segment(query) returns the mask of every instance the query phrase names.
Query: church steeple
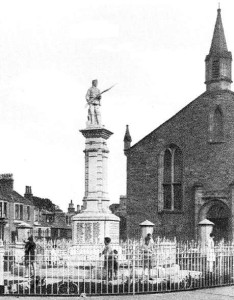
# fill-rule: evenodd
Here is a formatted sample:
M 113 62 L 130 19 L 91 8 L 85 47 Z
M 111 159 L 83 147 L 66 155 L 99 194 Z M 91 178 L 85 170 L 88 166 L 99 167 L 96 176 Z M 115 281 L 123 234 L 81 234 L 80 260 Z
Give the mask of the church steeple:
M 205 82 L 208 91 L 228 89 L 231 89 L 231 85 L 232 81 L 231 76 L 231 69 L 232 55 L 230 51 L 228 51 L 227 45 L 224 32 L 221 16 L 221 10 L 220 7 L 217 11 L 217 17 L 215 26 L 211 45 L 209 54 L 207 55 L 205 60 L 206 64 L 206 82 Z

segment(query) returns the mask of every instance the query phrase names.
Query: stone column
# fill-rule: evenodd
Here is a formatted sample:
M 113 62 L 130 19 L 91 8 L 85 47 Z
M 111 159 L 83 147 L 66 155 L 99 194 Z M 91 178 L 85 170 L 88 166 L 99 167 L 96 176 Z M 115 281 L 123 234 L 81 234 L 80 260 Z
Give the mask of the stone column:
M 200 231 L 199 234 L 199 239 L 201 243 L 201 253 L 205 254 L 206 252 L 206 248 L 207 242 L 210 237 L 210 234 L 213 230 L 214 223 L 208 220 L 209 219 L 205 219 L 202 221 L 198 223 Z
M 149 234 L 153 234 L 153 228 L 155 225 L 155 224 L 147 220 L 145 221 L 140 224 L 139 224 L 141 228 L 141 233 L 143 234 L 141 234 L 143 241 L 144 239 L 147 235 L 147 234 L 151 233 Z
M 107 168 L 108 156 L 109 151 L 107 147 L 106 141 L 113 133 L 102 127 L 93 128 L 89 127 L 83 130 L 80 130 L 83 135 L 86 139 L 85 148 L 84 153 L 85 151 L 85 195 L 83 200 L 85 209 L 94 211 L 95 210 L 106 210 L 109 206 L 109 201 L 107 181 L 108 176 L 107 172 Z

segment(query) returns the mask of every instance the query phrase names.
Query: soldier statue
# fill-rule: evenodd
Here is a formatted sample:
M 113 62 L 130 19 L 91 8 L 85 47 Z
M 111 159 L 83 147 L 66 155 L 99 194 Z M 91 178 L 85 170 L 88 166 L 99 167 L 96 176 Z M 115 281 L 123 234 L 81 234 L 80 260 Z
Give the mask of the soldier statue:
M 88 124 L 91 125 L 101 125 L 101 115 L 99 107 L 100 107 L 101 93 L 99 89 L 97 88 L 98 82 L 98 80 L 96 79 L 92 81 L 92 87 L 89 88 L 86 95 L 86 100 L 89 106 L 88 111 Z

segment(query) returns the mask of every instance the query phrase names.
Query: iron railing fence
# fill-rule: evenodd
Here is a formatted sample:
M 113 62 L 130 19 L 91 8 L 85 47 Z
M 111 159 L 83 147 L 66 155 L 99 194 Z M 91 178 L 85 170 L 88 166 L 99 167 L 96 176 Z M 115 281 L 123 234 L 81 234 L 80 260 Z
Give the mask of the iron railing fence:
M 3 263 L 3 271 L 0 275 L 0 282 L 2 277 L 1 292 L 5 294 L 14 294 L 19 295 L 23 294 L 46 295 L 79 295 L 83 293 L 91 295 L 112 294 L 132 294 L 165 292 L 194 289 L 234 284 L 234 248 L 232 244 L 222 244 L 216 245 L 215 249 L 203 249 L 196 243 L 177 244 L 173 241 L 165 241 L 159 243 L 155 243 L 152 255 L 146 255 L 142 249 L 142 244 L 136 241 L 130 241 L 122 244 L 118 249 L 118 253 L 114 254 L 108 258 L 99 257 L 99 248 L 91 257 L 88 253 L 81 255 L 70 247 L 64 249 L 53 247 L 38 251 L 34 260 L 25 261 L 23 252 L 13 247 L 9 247 L 4 250 Z

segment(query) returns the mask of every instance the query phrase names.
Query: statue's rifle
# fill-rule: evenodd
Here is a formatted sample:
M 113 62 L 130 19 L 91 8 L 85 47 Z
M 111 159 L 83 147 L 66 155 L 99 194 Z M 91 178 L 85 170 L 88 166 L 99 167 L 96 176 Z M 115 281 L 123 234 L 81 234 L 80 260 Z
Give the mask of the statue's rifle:
M 108 91 L 113 88 L 116 84 L 113 85 L 109 88 L 101 92 L 97 95 L 91 100 L 90 100 L 88 104 L 92 104 L 93 101 L 98 99 L 102 94 Z

